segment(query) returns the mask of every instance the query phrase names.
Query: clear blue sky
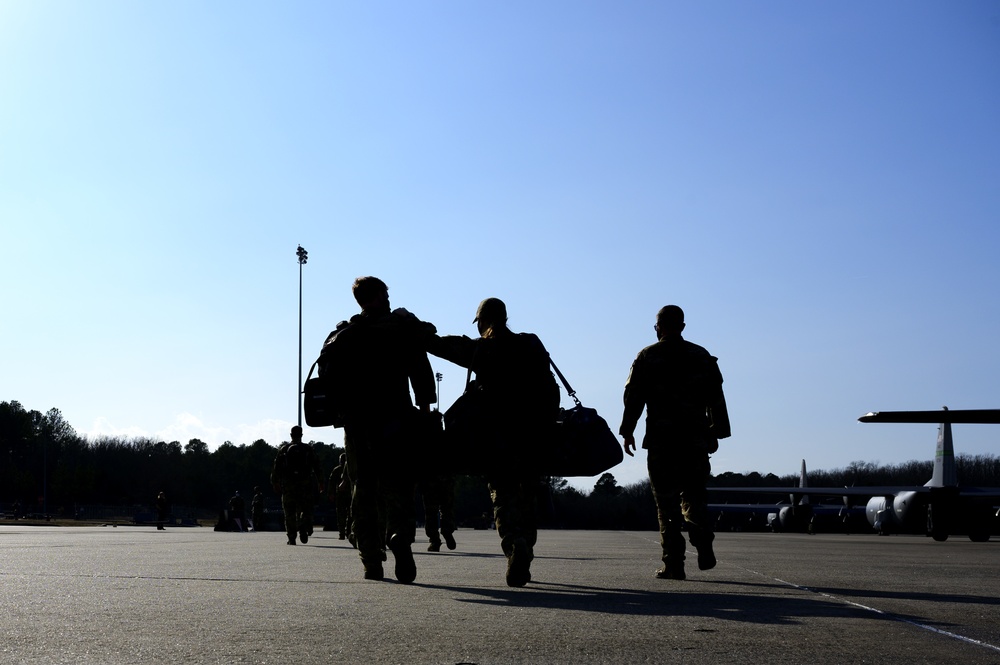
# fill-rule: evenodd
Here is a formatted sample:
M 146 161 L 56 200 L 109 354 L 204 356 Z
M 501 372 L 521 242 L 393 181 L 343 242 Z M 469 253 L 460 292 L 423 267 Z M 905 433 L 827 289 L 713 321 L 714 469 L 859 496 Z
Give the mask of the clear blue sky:
M 278 444 L 297 419 L 299 243 L 310 252 L 304 271 L 304 369 L 336 322 L 357 311 L 349 286 L 357 275 L 376 274 L 389 284 L 391 299 L 449 334 L 476 334 L 471 322 L 478 300 L 491 295 L 507 301 L 512 329 L 538 333 L 586 405 L 596 407 L 617 431 L 623 383 L 636 352 L 652 341 L 656 309 L 673 302 L 687 310 L 687 337 L 719 356 L 735 434 L 713 459 L 714 470 L 796 473 L 802 457 L 812 469 L 843 467 L 855 460 L 893 463 L 933 456 L 933 425 L 859 425 L 855 418 L 870 410 L 1000 407 L 1000 261 L 1000 5 L 994 2 L 387 2 L 67 2 L 0 0 L 0 349 L 0 400 L 17 400 L 29 409 L 58 408 L 81 435 L 151 436 L 165 440 Z M 957 452 L 1000 454 L 1000 429 L 975 424 L 954 428 Z M 461 392 L 465 371 L 436 359 L 445 407 Z M 613 470 L 622 485 L 645 477 L 643 453 Z M 306 438 L 341 444 L 341 430 L 307 428 Z

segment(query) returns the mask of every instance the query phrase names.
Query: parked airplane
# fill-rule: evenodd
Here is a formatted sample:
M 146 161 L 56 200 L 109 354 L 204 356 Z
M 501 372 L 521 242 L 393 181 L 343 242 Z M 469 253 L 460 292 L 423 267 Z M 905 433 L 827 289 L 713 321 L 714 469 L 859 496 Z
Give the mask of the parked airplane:
M 932 478 L 925 485 L 916 487 L 892 487 L 886 486 L 830 488 L 709 488 L 718 491 L 724 490 L 764 494 L 786 493 L 794 497 L 822 496 L 840 497 L 846 508 L 851 509 L 855 498 L 869 497 L 865 507 L 866 519 L 879 534 L 904 531 L 925 532 L 939 542 L 946 540 L 949 535 L 966 534 L 975 542 L 988 541 L 1000 516 L 996 508 L 1000 501 L 1000 487 L 980 488 L 959 486 L 955 467 L 951 423 L 971 423 L 1000 424 L 1000 410 L 948 410 L 946 406 L 942 411 L 873 412 L 859 418 L 860 422 L 939 423 L 939 430 Z M 792 513 L 796 507 L 788 506 Z
M 806 531 L 810 533 L 821 531 L 830 531 L 847 532 L 855 529 L 858 523 L 863 524 L 864 511 L 847 501 L 840 503 L 812 503 L 808 494 L 790 493 L 790 505 L 782 506 L 777 512 L 768 515 L 768 524 L 772 531 Z M 806 464 L 802 459 L 800 474 L 799 488 L 808 488 Z
M 775 494 L 774 498 L 786 493 L 788 498 L 770 503 L 733 503 L 709 504 L 709 512 L 715 517 L 717 529 L 791 531 L 815 533 L 819 531 L 844 533 L 857 530 L 858 525 L 864 524 L 864 509 L 841 503 L 813 504 L 807 495 L 788 493 L 788 488 L 783 488 L 779 491 L 768 491 L 763 493 Z M 708 487 L 709 491 L 738 494 L 745 492 L 760 494 L 756 488 L 749 490 L 742 488 Z M 802 459 L 798 488 L 808 488 L 806 462 Z
M 924 486 L 916 488 L 884 488 L 880 496 L 873 496 L 866 505 L 866 518 L 879 533 L 919 526 L 921 519 L 926 517 L 926 533 L 938 541 L 945 541 L 951 534 L 964 533 L 973 541 L 982 542 L 989 540 L 997 518 L 997 505 L 1000 501 L 1000 488 L 959 487 L 955 465 L 951 424 L 959 423 L 1000 424 L 1000 410 L 949 410 L 944 406 L 942 411 L 871 412 L 859 418 L 859 422 L 920 423 L 940 423 L 932 478 Z

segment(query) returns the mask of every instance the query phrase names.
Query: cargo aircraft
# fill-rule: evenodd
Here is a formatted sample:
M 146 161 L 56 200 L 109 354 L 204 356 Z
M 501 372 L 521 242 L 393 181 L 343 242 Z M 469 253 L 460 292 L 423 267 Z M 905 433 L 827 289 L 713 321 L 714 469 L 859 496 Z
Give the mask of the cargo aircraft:
M 792 505 L 780 508 L 777 514 L 779 525 L 783 511 L 790 518 L 789 525 L 811 519 L 813 509 L 808 502 L 808 496 L 840 497 L 847 511 L 852 510 L 857 499 L 866 497 L 865 514 L 868 522 L 880 534 L 900 532 L 925 532 L 938 541 L 945 541 L 950 535 L 965 534 L 974 542 L 988 541 L 998 522 L 998 505 L 1000 501 L 1000 487 L 977 488 L 959 486 L 955 465 L 951 424 L 956 423 L 1000 424 L 1000 409 L 976 410 L 949 410 L 945 407 L 940 411 L 917 411 L 871 412 L 858 419 L 863 423 L 939 423 L 939 429 L 932 478 L 922 486 L 907 486 L 764 488 L 708 488 L 713 491 L 767 494 L 787 493 L 793 498 Z
M 855 531 L 857 526 L 864 523 L 864 509 L 843 503 L 836 502 L 816 504 L 811 502 L 808 494 L 790 492 L 788 488 L 758 488 L 708 487 L 708 491 L 738 494 L 742 493 L 787 495 L 786 499 L 769 503 L 735 503 L 709 504 L 709 512 L 715 517 L 717 528 L 737 530 L 752 529 L 760 530 L 764 528 L 777 532 L 837 532 L 844 533 Z M 806 461 L 802 460 L 798 487 L 794 489 L 808 488 Z

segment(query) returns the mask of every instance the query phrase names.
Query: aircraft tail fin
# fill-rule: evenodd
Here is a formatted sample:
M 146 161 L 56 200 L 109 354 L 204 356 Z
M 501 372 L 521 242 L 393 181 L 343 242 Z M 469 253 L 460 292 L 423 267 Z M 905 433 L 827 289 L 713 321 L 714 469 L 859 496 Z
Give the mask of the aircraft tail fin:
M 801 462 L 801 466 L 799 483 L 799 487 L 802 488 L 808 487 L 806 465 L 804 458 Z M 809 505 L 809 499 L 808 495 L 802 495 L 799 499 L 798 503 L 801 505 Z M 793 497 L 793 499 L 793 505 L 795 502 Z
M 925 485 L 929 487 L 957 487 L 957 474 L 955 465 L 951 423 L 946 417 L 939 426 L 933 474 L 931 480 Z M 943 407 L 946 412 L 947 407 Z

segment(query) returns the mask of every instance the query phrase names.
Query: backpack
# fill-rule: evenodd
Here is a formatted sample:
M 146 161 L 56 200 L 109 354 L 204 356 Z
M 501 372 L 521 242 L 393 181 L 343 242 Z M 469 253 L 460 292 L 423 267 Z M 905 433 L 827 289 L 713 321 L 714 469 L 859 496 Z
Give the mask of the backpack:
M 351 329 L 351 324 L 343 320 L 328 336 L 317 359 L 311 367 L 303 388 L 303 404 L 306 423 L 311 427 L 322 427 L 326 426 L 343 427 L 349 389 L 347 379 L 351 373 L 348 367 L 350 363 L 349 347 L 351 334 L 345 332 Z M 315 370 L 318 376 L 312 376 Z
M 306 444 L 291 442 L 285 450 L 285 474 L 287 480 L 303 480 L 307 479 L 311 472 L 311 450 Z

